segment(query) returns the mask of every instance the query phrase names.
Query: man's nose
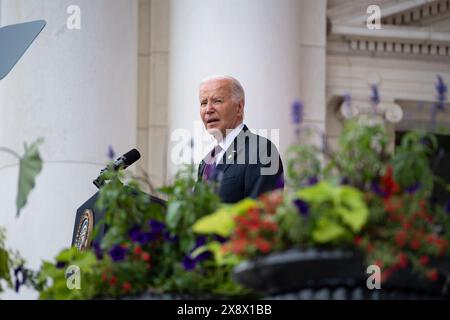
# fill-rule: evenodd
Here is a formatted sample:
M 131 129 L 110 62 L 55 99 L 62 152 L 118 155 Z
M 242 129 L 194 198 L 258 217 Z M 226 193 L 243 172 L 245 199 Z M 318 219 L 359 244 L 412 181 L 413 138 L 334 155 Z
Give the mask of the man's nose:
M 209 114 L 214 112 L 215 110 L 212 103 L 210 102 L 208 102 L 206 106 L 206 113 Z

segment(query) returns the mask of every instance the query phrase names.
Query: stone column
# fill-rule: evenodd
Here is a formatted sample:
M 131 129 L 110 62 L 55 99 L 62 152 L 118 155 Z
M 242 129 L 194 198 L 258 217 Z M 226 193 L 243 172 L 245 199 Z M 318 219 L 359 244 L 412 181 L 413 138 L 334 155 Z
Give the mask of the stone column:
M 0 152 L 0 194 L 1 204 L 0 225 L 7 227 L 8 245 L 20 251 L 33 267 L 38 268 L 42 259 L 51 259 L 61 248 L 70 246 L 76 210 L 80 205 L 97 191 L 92 181 L 108 161 L 107 150 L 109 145 L 113 146 L 117 154 L 122 154 L 136 146 L 137 64 L 137 12 L 137 0 L 40 0 L 2 0 L 0 11 L 2 25 L 6 25 L 41 19 L 47 20 L 47 26 L 18 64 L 0 84 L 0 145 L 23 154 L 23 142 L 30 143 L 40 136 L 46 140 L 41 148 L 44 165 L 27 205 L 19 218 L 15 219 L 15 202 L 18 172 L 17 160 Z M 67 7 L 77 5 L 81 10 L 81 29 L 67 29 Z
M 324 127 L 325 119 L 325 71 L 326 1 L 300 0 L 285 0 L 281 1 L 265 0 L 173 0 L 171 7 L 171 30 L 169 96 L 169 114 L 170 132 L 182 128 L 194 132 L 194 122 L 199 120 L 198 85 L 204 77 L 214 74 L 225 74 L 234 76 L 241 81 L 246 93 L 245 123 L 254 130 L 267 129 L 266 135 L 277 144 L 282 155 L 295 137 L 291 124 L 291 103 L 298 98 L 305 103 L 305 121 Z M 169 141 L 168 165 L 170 175 L 176 171 L 171 152 L 180 141 Z M 279 138 L 270 134 L 272 129 L 279 129 Z M 202 141 L 195 141 L 197 145 Z

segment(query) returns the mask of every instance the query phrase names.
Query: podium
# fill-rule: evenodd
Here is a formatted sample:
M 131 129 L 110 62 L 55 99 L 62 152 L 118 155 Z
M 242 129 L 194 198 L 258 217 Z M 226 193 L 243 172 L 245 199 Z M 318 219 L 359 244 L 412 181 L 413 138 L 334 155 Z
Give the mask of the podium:
M 100 243 L 108 229 L 108 226 L 104 223 L 105 213 L 104 211 L 98 209 L 95 205 L 99 197 L 99 192 L 97 192 L 77 209 L 73 231 L 72 240 L 72 246 L 76 247 L 81 251 L 85 250 L 90 248 L 93 242 Z M 165 210 L 166 206 L 166 201 L 154 196 L 146 194 L 149 199 L 149 203 L 159 205 Z M 95 227 L 98 226 L 97 234 L 92 238 Z

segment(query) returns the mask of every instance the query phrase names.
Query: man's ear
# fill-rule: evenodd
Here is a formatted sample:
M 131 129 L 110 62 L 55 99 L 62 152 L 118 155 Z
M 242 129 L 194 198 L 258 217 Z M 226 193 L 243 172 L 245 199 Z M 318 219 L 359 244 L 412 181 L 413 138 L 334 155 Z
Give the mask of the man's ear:
M 241 117 L 243 117 L 244 107 L 244 102 L 241 100 L 238 105 L 238 112 Z

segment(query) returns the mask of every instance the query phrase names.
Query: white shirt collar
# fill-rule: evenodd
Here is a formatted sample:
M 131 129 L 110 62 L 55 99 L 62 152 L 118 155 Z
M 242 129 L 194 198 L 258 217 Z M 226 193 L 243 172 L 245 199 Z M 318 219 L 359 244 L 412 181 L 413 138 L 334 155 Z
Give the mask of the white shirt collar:
M 231 145 L 235 139 L 243 129 L 244 128 L 244 124 L 242 123 L 228 133 L 226 137 L 219 143 L 217 145 L 221 147 L 221 151 L 216 155 L 216 159 L 215 160 L 216 166 L 221 161 L 223 156 L 227 150 Z
M 218 144 L 222 149 L 224 152 L 229 148 L 235 139 L 242 130 L 244 128 L 244 124 L 242 123 L 239 125 L 226 135 L 224 139 Z

